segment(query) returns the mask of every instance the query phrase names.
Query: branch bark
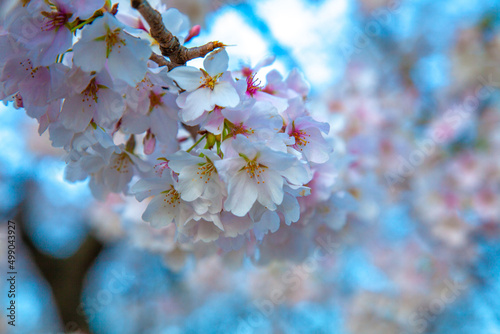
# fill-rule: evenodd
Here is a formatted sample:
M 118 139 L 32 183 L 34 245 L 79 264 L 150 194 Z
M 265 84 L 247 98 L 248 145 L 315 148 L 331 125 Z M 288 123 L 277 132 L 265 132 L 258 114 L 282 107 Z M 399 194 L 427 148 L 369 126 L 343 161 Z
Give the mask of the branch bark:
M 131 6 L 135 9 L 139 11 L 142 16 L 150 26 L 150 34 L 159 44 L 162 55 L 168 57 L 172 65 L 172 68 L 183 65 L 188 61 L 195 58 L 203 57 L 213 50 L 224 46 L 223 43 L 217 41 L 208 43 L 202 46 L 190 48 L 187 48 L 180 44 L 179 40 L 171 32 L 167 30 L 163 23 L 161 14 L 153 8 L 150 5 L 147 0 L 131 0 Z
M 177 66 L 180 66 L 177 64 L 175 64 L 165 59 L 164 57 L 153 52 L 150 57 L 149 59 L 153 61 L 159 65 L 160 66 L 167 66 L 168 70 L 170 70 Z
M 101 251 L 103 246 L 100 241 L 89 234 L 76 253 L 70 257 L 65 259 L 58 259 L 42 252 L 35 246 L 25 226 L 26 218 L 27 206 L 29 202 L 34 200 L 33 198 L 29 199 L 25 193 L 23 200 L 19 206 L 15 219 L 20 235 L 20 247 L 24 247 L 29 256 L 51 288 L 55 303 L 64 326 L 65 332 L 69 332 L 90 333 L 88 323 L 85 315 L 81 312 L 82 292 L 86 275 Z M 36 193 L 32 188 L 36 186 L 33 182 L 29 181 L 23 184 L 23 189 L 26 189 L 27 194 Z

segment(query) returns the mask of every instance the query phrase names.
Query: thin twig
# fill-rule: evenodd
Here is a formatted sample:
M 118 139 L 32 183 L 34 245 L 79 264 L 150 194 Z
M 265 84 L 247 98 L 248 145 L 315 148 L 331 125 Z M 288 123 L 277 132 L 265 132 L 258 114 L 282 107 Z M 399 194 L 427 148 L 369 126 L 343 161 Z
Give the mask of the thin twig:
M 183 65 L 188 61 L 195 58 L 203 57 L 213 50 L 224 46 L 224 44 L 220 42 L 210 42 L 202 46 L 190 48 L 187 48 L 180 44 L 179 40 L 171 32 L 167 30 L 163 23 L 161 14 L 153 8 L 150 5 L 147 0 L 131 0 L 131 6 L 139 11 L 150 27 L 150 34 L 158 43 L 163 56 L 168 57 L 174 67 Z
M 177 66 L 179 66 L 165 59 L 164 57 L 153 52 L 150 57 L 149 59 L 153 61 L 159 65 L 160 67 L 163 66 L 167 66 L 168 70 L 170 70 Z
M 206 139 L 207 134 L 205 134 L 195 142 L 190 148 L 185 151 L 189 153 L 193 148 L 195 148 L 205 137 Z

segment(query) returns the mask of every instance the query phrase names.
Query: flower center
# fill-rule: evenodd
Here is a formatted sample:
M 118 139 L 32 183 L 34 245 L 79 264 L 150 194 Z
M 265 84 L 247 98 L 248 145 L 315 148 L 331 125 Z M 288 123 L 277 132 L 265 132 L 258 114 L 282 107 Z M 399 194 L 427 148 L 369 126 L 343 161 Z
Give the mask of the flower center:
M 197 175 L 199 175 L 199 178 L 202 179 L 206 176 L 205 183 L 208 183 L 213 172 L 217 173 L 216 172 L 216 170 L 212 162 L 205 162 L 207 163 L 203 163 L 199 164 Z M 196 180 L 193 177 L 192 181 Z
M 56 30 L 68 22 L 69 18 L 73 15 L 72 13 L 68 13 L 62 12 L 58 9 L 56 7 L 56 11 L 49 12 L 43 11 L 41 13 L 46 19 L 44 23 L 41 27 L 41 30 L 44 31 Z
M 164 94 L 157 94 L 153 91 L 151 90 L 149 95 L 150 103 L 150 111 L 152 111 L 152 109 L 163 104 L 162 98 Z
M 39 67 L 37 67 L 33 69 L 31 60 L 30 59 L 26 59 L 26 60 L 19 62 L 19 63 L 21 66 L 31 77 L 33 80 L 35 77 L 35 75 L 39 69 Z
M 129 169 L 129 164 L 131 161 L 127 154 L 125 153 L 121 153 L 114 159 L 113 163 L 114 164 L 110 167 L 120 173 L 128 173 Z
M 247 84 L 247 89 L 246 93 L 252 97 L 256 92 L 261 90 L 262 88 L 260 85 L 260 80 L 259 80 L 255 78 L 255 74 L 251 74 L 253 75 L 247 76 L 246 80 Z
M 253 133 L 256 131 L 251 128 L 246 127 L 243 123 L 239 123 L 241 124 L 235 124 L 231 129 L 231 136 L 235 138 L 236 138 L 237 134 L 241 134 L 246 136 L 247 137 L 251 134 L 255 134 Z
M 222 75 L 222 73 L 218 74 L 214 76 L 213 77 L 208 74 L 205 70 L 201 69 L 202 72 L 204 76 L 204 78 L 202 78 L 203 81 L 199 83 L 203 83 L 201 87 L 207 87 L 213 90 L 218 80 Z
M 247 175 L 252 179 L 256 178 L 255 179 L 257 180 L 257 184 L 264 183 L 266 182 L 261 179 L 261 175 L 264 171 L 268 167 L 261 164 L 256 161 L 256 157 L 252 160 L 247 160 L 247 164 L 242 168 L 242 170 L 246 170 Z
M 156 160 L 160 160 L 163 161 L 159 163 L 154 166 L 155 170 L 156 168 L 156 173 L 158 173 L 161 177 L 164 170 L 169 168 L 168 164 L 168 160 L 164 158 L 159 158 Z
M 91 107 L 91 100 L 93 100 L 96 104 L 98 100 L 97 92 L 99 91 L 99 87 L 94 77 L 90 82 L 88 86 L 86 88 L 81 94 L 83 95 L 82 100 L 82 102 L 87 102 L 89 103 L 89 107 Z
M 118 45 L 118 49 L 120 49 L 122 45 L 126 45 L 126 43 L 124 39 L 120 37 L 121 30 L 120 28 L 116 28 L 116 29 L 112 31 L 108 28 L 108 30 L 107 34 L 104 39 L 105 39 L 107 50 L 107 57 L 109 57 L 109 55 L 115 45 Z
M 295 139 L 295 144 L 293 145 L 296 149 L 297 148 L 300 146 L 304 146 L 304 147 L 309 143 L 311 143 L 306 139 L 311 136 L 309 135 L 303 130 L 298 130 L 294 128 L 293 129 L 291 134 Z M 301 151 L 304 149 L 300 148 Z
M 180 195 L 174 188 L 172 184 L 170 187 L 172 187 L 171 188 L 163 192 L 166 194 L 165 197 L 163 201 L 171 205 L 172 205 L 175 209 L 176 205 L 180 204 Z

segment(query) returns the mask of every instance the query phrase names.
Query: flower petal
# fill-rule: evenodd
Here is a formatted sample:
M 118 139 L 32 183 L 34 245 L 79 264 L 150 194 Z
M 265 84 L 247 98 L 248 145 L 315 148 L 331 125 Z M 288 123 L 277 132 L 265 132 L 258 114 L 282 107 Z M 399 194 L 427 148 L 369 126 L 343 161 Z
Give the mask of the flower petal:
M 83 100 L 83 95 L 74 95 L 65 99 L 60 116 L 62 123 L 65 128 L 73 130 L 77 132 L 82 132 L 89 124 L 94 114 L 95 106 L 95 102 L 92 100 L 88 102 Z
M 211 91 L 209 88 L 201 88 L 189 94 L 187 98 L 184 106 L 181 112 L 181 117 L 184 122 L 188 122 L 197 119 L 202 116 L 205 111 L 213 109 L 213 105 L 211 105 L 211 97 L 210 99 Z
M 89 72 L 94 71 L 98 72 L 102 70 L 104 66 L 106 59 L 106 49 L 105 42 L 85 42 L 81 41 L 74 45 L 73 50 L 73 61 L 75 65 L 80 67 L 84 71 Z
M 213 105 L 217 105 L 223 107 L 235 107 L 240 102 L 240 98 L 235 89 L 230 83 L 225 81 L 221 81 L 215 85 L 214 89 L 211 95 L 212 100 L 211 101 Z
M 284 194 L 283 189 L 283 179 L 281 175 L 275 171 L 271 170 L 266 170 L 261 173 L 258 179 L 259 184 L 257 185 L 259 189 L 258 198 L 258 202 L 270 210 L 275 210 L 277 205 L 282 203 Z
M 208 74 L 212 77 L 225 72 L 227 70 L 228 66 L 229 57 L 225 48 L 222 48 L 212 52 L 205 57 L 204 62 L 204 67 Z
M 167 199 L 167 195 L 161 194 L 151 200 L 151 201 L 142 216 L 142 219 L 147 222 L 150 222 L 153 227 L 160 227 L 165 226 L 169 224 L 173 221 L 175 217 L 175 213 L 170 205 L 163 199 Z
M 232 177 L 229 183 L 228 197 L 225 202 L 224 205 L 225 210 L 230 211 L 235 215 L 241 217 L 247 214 L 252 207 L 256 200 L 258 196 L 258 191 L 255 183 L 243 172 L 239 172 L 234 176 Z
M 151 51 L 147 42 L 143 40 L 129 36 L 122 32 L 120 36 L 124 39 L 126 45 L 115 45 L 110 52 L 107 64 L 111 75 L 115 78 L 123 80 L 129 85 L 133 87 L 139 82 L 144 79 L 147 69 L 147 62 Z
M 194 67 L 188 66 L 180 66 L 175 68 L 168 72 L 168 76 L 173 80 L 183 89 L 189 92 L 191 92 L 197 89 L 203 85 L 204 81 L 204 76 L 202 72 L 198 69 Z

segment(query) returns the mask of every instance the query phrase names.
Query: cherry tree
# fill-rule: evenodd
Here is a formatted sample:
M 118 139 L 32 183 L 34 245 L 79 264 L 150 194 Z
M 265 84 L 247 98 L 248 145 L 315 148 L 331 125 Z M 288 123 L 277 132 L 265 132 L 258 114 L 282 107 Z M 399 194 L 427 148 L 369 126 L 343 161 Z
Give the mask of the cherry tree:
M 218 12 L 216 22 L 230 25 L 228 12 L 263 23 L 259 28 L 278 54 L 248 65 L 236 56 L 236 42 L 218 39 L 190 48 L 204 37 L 200 26 L 193 26 L 185 14 L 158 1 L 11 0 L 10 11 L 0 11 L 0 99 L 13 109 L 1 113 L 0 137 L 33 172 L 27 177 L 17 175 L 20 167 L 5 173 L 4 152 L 0 152 L 0 194 L 10 193 L 5 216 L 19 223 L 22 245 L 30 249 L 27 257 L 51 287 L 61 318 L 42 316 L 51 325 L 26 324 L 24 332 L 64 326 L 66 332 L 130 333 L 143 332 L 313 333 L 322 332 L 371 333 L 457 332 L 500 328 L 495 315 L 499 283 L 494 272 L 498 266 L 500 199 L 498 71 L 487 64 L 498 63 L 500 45 L 498 17 L 490 13 L 499 6 L 493 0 L 454 6 L 451 0 L 410 2 L 371 1 L 291 1 L 286 15 L 273 17 L 284 1 L 231 2 L 231 10 Z M 64 158 L 64 177 L 27 156 L 46 149 L 44 143 L 21 149 L 22 127 L 9 123 L 9 117 L 25 117 L 53 147 Z M 314 91 L 297 68 L 280 74 L 281 46 L 290 47 L 289 64 L 297 62 L 317 85 Z M 62 200 L 71 193 L 62 187 L 82 187 L 86 196 L 96 198 L 75 209 Z M 55 247 L 48 235 L 54 231 L 69 234 L 79 227 L 79 238 L 67 238 L 73 247 Z M 53 254 L 70 262 L 62 271 L 53 271 Z M 199 1 L 197 9 L 218 6 L 225 1 Z M 33 303 L 51 298 L 31 291 Z M 280 33 L 287 28 L 292 32 L 284 38 Z M 60 187 L 47 187 L 43 181 L 55 183 Z M 125 292 L 116 289 L 121 278 Z

